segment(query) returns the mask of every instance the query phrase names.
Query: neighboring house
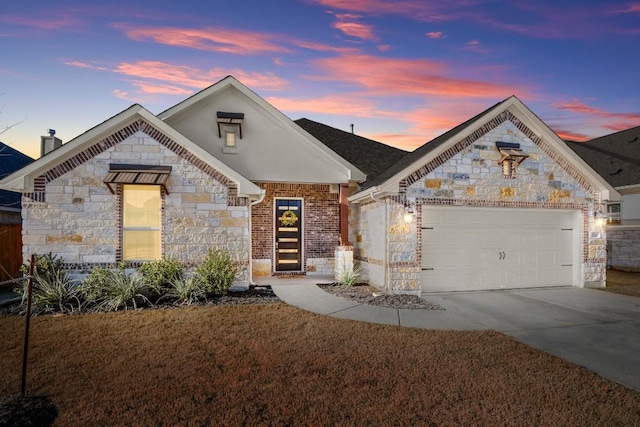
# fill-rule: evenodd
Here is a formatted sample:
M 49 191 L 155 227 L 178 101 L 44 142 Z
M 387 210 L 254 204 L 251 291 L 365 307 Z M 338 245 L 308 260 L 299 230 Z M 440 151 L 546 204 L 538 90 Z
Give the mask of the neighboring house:
M 575 152 L 589 164 L 623 196 L 621 201 L 607 204 L 607 222 L 608 254 L 611 267 L 622 269 L 640 271 L 640 126 L 608 135 L 582 143 L 574 142 L 567 143 Z
M 400 161 L 372 181 L 368 180 L 366 188 L 348 198 L 352 204 L 351 231 L 355 257 L 367 271 L 370 283 L 391 292 L 406 293 L 572 285 L 580 287 L 603 286 L 606 272 L 605 229 L 596 216 L 606 201 L 619 201 L 620 195 L 517 98 L 510 97 L 405 156 Z
M 22 221 L 21 212 L 21 194 L 14 192 L 4 190 L 0 190 L 0 281 L 13 277 L 17 274 L 22 263 L 21 246 L 22 246 L 21 233 L 21 225 Z M 0 180 L 13 172 L 20 169 L 33 161 L 32 158 L 0 142 Z
M 111 266 L 123 260 L 136 263 L 168 256 L 193 265 L 202 261 L 210 248 L 226 248 L 242 266 L 239 282 L 248 283 L 257 275 L 331 274 L 350 248 L 374 285 L 392 292 L 417 293 L 430 291 L 555 285 L 600 286 L 605 282 L 605 234 L 593 216 L 607 200 L 617 201 L 620 195 L 515 97 L 509 98 L 409 154 L 303 118 L 295 123 L 230 76 L 156 116 L 136 104 L 3 180 L 0 187 L 23 192 L 24 255 L 52 252 L 64 258 L 67 268 L 87 273 L 93 266 Z

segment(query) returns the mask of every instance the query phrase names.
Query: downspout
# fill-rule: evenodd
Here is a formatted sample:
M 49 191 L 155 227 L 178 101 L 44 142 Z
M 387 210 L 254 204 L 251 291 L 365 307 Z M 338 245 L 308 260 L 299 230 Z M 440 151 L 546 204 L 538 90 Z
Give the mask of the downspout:
M 266 195 L 266 190 L 261 188 L 260 194 L 257 200 L 250 202 L 249 206 L 248 215 L 249 240 L 249 264 L 248 268 L 249 278 L 249 286 L 256 286 L 256 284 L 253 280 L 252 265 L 253 254 L 252 253 L 252 207 L 262 202 Z

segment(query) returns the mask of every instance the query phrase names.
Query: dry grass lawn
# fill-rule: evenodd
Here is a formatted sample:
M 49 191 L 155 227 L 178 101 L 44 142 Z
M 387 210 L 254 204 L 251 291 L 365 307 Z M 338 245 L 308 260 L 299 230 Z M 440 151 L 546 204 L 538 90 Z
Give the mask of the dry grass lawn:
M 205 307 L 33 318 L 28 393 L 48 396 L 58 409 L 57 426 L 145 425 L 154 426 L 193 425 L 530 425 L 640 425 L 640 394 L 634 391 L 495 332 L 454 332 L 421 330 L 355 322 L 320 316 L 278 303 L 261 305 Z M 23 318 L 0 316 L 0 398 L 19 392 Z
M 610 292 L 640 297 L 640 272 L 627 272 L 611 269 L 607 271 L 606 288 L 602 289 Z

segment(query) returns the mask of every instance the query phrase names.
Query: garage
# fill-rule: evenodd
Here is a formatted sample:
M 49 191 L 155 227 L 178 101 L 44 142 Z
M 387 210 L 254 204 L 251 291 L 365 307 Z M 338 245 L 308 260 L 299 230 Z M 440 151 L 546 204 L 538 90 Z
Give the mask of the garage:
M 563 286 L 571 286 L 575 283 L 580 262 L 576 255 L 580 246 L 580 210 L 495 208 L 456 206 L 433 206 L 423 205 L 421 228 L 421 292 L 437 292 Z

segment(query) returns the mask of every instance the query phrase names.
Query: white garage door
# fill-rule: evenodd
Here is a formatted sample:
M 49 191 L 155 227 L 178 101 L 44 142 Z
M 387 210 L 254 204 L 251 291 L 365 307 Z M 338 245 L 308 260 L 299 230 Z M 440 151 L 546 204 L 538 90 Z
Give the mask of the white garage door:
M 569 210 L 549 210 L 423 206 L 422 229 L 422 292 L 499 289 L 572 285 L 574 274 L 574 241 L 579 232 L 576 228 L 578 212 Z

